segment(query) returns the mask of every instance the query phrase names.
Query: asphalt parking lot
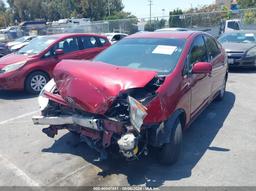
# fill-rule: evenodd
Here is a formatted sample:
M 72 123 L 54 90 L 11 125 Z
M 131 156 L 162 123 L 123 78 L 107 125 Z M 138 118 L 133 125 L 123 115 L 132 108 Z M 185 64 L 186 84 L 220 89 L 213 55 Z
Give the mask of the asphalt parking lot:
M 93 160 L 98 156 L 84 144 L 79 142 L 76 136 L 64 131 L 53 139 L 48 138 L 41 132 L 41 128 L 33 126 L 31 117 L 38 113 L 37 98 L 20 92 L 0 92 L 0 186 L 115 186 L 139 185 L 150 186 L 256 186 L 256 149 L 255 145 L 256 137 L 256 103 L 255 99 L 256 91 L 256 71 L 241 70 L 230 73 L 226 96 L 223 102 L 214 102 L 207 108 L 185 133 L 184 138 L 183 153 L 178 163 L 170 167 L 158 165 L 153 155 L 138 161 L 128 162 L 114 159 L 98 163 Z

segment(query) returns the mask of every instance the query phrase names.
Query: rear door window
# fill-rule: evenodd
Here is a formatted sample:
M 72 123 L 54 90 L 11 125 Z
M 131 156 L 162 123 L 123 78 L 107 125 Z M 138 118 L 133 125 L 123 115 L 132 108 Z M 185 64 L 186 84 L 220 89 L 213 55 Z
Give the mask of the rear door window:
M 98 38 L 93 36 L 84 36 L 80 37 L 80 38 L 82 46 L 83 49 L 87 49 L 94 48 L 102 46 L 101 45 Z
M 63 53 L 68 53 L 76 51 L 80 50 L 79 49 L 78 39 L 75 37 L 71 37 L 73 38 L 66 38 L 66 39 L 61 41 L 55 45 L 54 50 L 59 49 L 61 49 L 65 52 Z
M 208 55 L 209 60 L 212 60 L 213 59 L 221 53 L 221 51 L 219 47 L 214 39 L 208 36 L 205 36 L 205 40 L 207 49 Z

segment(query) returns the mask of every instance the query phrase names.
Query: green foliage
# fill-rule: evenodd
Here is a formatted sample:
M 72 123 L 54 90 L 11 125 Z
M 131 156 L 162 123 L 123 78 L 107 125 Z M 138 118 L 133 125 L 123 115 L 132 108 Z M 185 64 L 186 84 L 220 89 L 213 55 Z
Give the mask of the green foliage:
M 249 8 L 255 8 L 256 6 L 256 1 L 254 0 L 238 0 L 238 4 L 240 8 L 244 9 Z
M 128 13 L 122 11 L 124 7 L 121 0 L 8 0 L 9 7 L 8 10 L 9 11 L 8 16 L 12 19 L 8 23 L 12 23 L 25 21 L 29 20 L 44 19 L 47 21 L 59 20 L 59 19 L 76 17 L 74 18 L 90 18 L 92 21 L 106 19 L 104 18 L 113 19 L 120 19 L 134 17 Z M 2 0 L 0 0 L 0 13 L 5 13 L 0 15 L 0 25 L 3 26 L 3 24 L 1 21 L 1 17 L 6 14 L 7 11 Z
M 172 11 L 169 14 L 170 18 L 169 16 L 169 26 L 172 27 L 184 27 L 184 21 L 185 20 L 181 19 L 180 15 L 183 15 L 183 11 L 180 9 L 176 9 Z
M 245 20 L 243 20 L 245 24 L 255 24 L 256 22 L 256 12 L 254 11 L 247 11 L 246 13 L 245 11 L 244 19 Z
M 109 20 L 124 19 L 135 19 L 136 21 L 137 24 L 137 19 L 136 16 L 130 14 L 132 13 L 121 11 L 113 11 L 111 15 L 104 18 L 105 20 Z
M 256 22 L 256 13 L 254 9 L 254 11 L 252 10 L 247 10 L 249 11 L 245 11 L 243 21 L 246 24 L 255 24 Z M 243 9 L 252 8 L 256 8 L 256 0 L 238 0 L 239 7 Z
M 162 19 L 159 21 L 160 20 L 155 20 L 150 22 L 149 20 L 144 27 L 144 30 L 147 31 L 153 31 L 157 29 L 160 29 L 165 27 L 166 20 Z

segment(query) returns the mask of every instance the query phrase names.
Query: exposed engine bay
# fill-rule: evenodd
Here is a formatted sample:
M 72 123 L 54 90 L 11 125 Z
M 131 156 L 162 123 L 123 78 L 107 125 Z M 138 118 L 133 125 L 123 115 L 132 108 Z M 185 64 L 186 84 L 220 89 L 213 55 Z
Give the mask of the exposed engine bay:
M 49 127 L 43 129 L 43 132 L 48 136 L 52 138 L 57 134 L 59 130 L 66 129 L 80 135 L 81 140 L 100 153 L 100 159 L 106 159 L 108 155 L 107 150 L 112 147 L 117 147 L 120 153 L 127 159 L 135 159 L 142 154 L 147 154 L 148 150 L 148 135 L 147 128 L 143 127 L 143 122 L 148 113 L 147 112 L 147 104 L 151 102 L 157 95 L 156 90 L 163 84 L 165 77 L 154 76 L 144 87 L 132 88 L 119 92 L 118 96 L 109 98 L 112 102 L 110 106 L 104 114 L 100 114 L 86 111 L 75 97 L 62 96 L 60 92 L 65 90 L 59 90 L 58 83 L 57 84 L 53 78 L 44 88 L 39 97 L 39 103 L 42 115 L 33 117 L 33 121 L 35 125 L 48 125 Z

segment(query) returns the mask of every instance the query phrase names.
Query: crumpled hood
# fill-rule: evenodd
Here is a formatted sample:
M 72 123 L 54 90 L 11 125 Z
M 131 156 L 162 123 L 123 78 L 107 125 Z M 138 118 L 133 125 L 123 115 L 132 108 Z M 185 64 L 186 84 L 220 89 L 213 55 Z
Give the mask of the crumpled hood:
M 256 44 L 254 43 L 223 43 L 222 45 L 224 48 L 226 52 L 245 52 L 250 49 L 256 46 Z
M 120 67 L 100 62 L 85 61 L 67 60 L 63 60 L 56 66 L 53 72 L 54 79 L 61 96 L 70 104 L 76 103 L 84 110 L 89 113 L 104 114 L 109 108 L 114 100 L 122 91 L 133 88 L 141 88 L 148 84 L 157 74 L 157 72 L 132 69 L 124 67 Z
M 28 61 L 26 60 L 32 59 L 30 57 L 26 55 L 13 54 L 9 54 L 5 56 L 1 58 L 0 59 L 0 69 L 1 69 L 5 66 L 19 62 L 24 61 Z

